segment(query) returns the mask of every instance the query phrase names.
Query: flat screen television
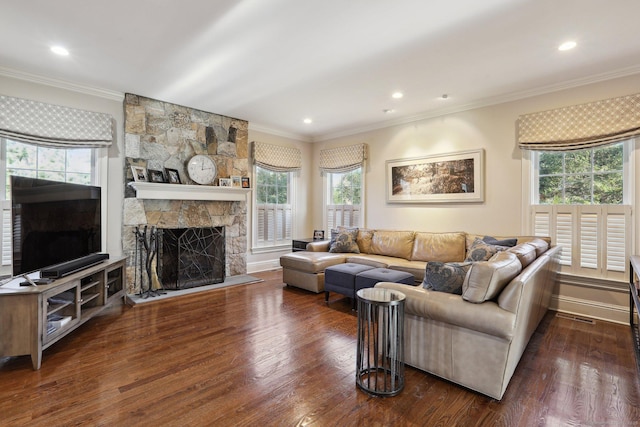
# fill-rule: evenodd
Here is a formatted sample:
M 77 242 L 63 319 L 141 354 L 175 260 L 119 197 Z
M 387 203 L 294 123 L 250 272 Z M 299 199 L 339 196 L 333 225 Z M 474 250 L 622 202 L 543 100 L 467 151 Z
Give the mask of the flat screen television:
M 13 235 L 13 252 L 12 256 L 14 276 L 40 270 L 45 267 L 72 260 L 101 251 L 101 187 L 16 176 L 11 176 L 12 219 Z

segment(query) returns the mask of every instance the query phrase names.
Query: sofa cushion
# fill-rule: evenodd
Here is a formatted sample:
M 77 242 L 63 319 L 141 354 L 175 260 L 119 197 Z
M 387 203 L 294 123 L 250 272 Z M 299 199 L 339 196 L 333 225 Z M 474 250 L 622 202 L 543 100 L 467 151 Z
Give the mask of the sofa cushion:
M 350 230 L 343 229 L 341 230 L 331 230 L 331 242 L 329 250 L 330 253 L 360 253 L 359 247 L 356 242 L 356 238 L 358 233 L 358 229 L 354 229 Z
M 359 247 L 360 253 L 371 253 L 371 247 L 373 234 L 374 230 L 360 228 L 358 230 L 357 239 L 356 241 Z
M 523 269 L 525 268 L 532 262 L 537 258 L 536 249 L 534 246 L 527 243 L 522 243 L 511 248 L 507 249 L 507 251 L 515 254 L 521 263 Z
M 295 270 L 307 273 L 320 273 L 324 274 L 324 271 L 327 267 L 345 262 L 347 254 L 332 254 L 325 252 L 316 252 L 300 251 L 286 254 L 280 257 L 280 265 L 284 268 Z
M 500 251 L 493 256 L 490 260 L 473 263 L 464 281 L 462 288 L 462 297 L 467 301 L 475 303 L 479 303 L 496 298 L 508 283 L 521 272 L 522 266 L 516 255 L 510 252 L 504 251 Z
M 500 250 L 504 250 L 507 248 L 503 246 L 491 245 L 485 242 L 481 239 L 477 238 L 468 250 L 466 259 L 463 261 L 468 262 L 487 261 Z
M 441 233 L 415 232 L 412 254 L 410 260 L 421 261 L 460 262 L 464 260 L 466 251 L 465 240 L 465 232 Z
M 528 244 L 533 245 L 536 249 L 536 255 L 539 256 L 543 253 L 547 251 L 549 247 L 549 243 L 543 239 L 535 238 L 527 242 Z
M 463 283 L 472 263 L 470 262 L 461 262 L 446 263 L 435 261 L 431 261 L 426 264 L 423 282 L 423 288 L 430 289 L 440 292 L 446 292 L 461 295 Z
M 371 253 L 374 254 L 403 258 L 407 260 L 411 259 L 411 255 L 413 247 L 414 236 L 415 232 L 411 231 L 395 231 L 375 230 L 372 238 Z

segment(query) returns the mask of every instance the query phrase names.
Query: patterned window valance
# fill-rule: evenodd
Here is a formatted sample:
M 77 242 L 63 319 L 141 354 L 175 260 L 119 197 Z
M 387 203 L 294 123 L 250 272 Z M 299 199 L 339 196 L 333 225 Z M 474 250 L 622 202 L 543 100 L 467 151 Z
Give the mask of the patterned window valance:
M 320 150 L 320 170 L 324 173 L 342 173 L 351 171 L 363 166 L 364 162 L 366 159 L 366 144 L 358 144 L 356 145 Z
M 532 150 L 551 151 L 564 151 L 595 147 L 631 138 L 640 135 L 640 94 L 636 94 L 604 100 L 520 116 L 518 120 L 517 129 L 518 141 L 520 148 Z
M 0 95 L 0 136 L 31 143 L 47 146 L 74 148 L 84 148 L 108 146 L 112 144 L 113 136 L 113 118 L 107 114 L 93 112 L 23 99 Z
M 268 170 L 279 172 L 291 172 L 300 170 L 301 166 L 301 153 L 299 149 L 295 148 L 269 144 L 260 142 L 253 142 L 253 158 L 256 165 Z

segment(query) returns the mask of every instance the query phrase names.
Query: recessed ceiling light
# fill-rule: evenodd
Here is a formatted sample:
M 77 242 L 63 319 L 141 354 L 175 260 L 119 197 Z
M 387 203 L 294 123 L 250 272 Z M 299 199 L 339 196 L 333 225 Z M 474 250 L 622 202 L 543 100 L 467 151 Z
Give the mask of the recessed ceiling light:
M 393 113 L 396 111 L 393 109 L 386 109 L 382 110 L 384 112 L 382 113 L 388 114 Z
M 445 100 L 449 98 L 449 95 L 447 94 L 443 94 L 440 98 L 440 99 Z
M 306 124 L 310 124 L 314 121 L 310 118 L 305 118 L 304 120 L 303 118 L 303 122 Z
M 397 99 L 399 99 L 403 97 L 403 93 L 398 91 L 399 92 L 395 92 L 392 94 L 392 98 Z
M 577 43 L 574 41 L 567 41 L 558 46 L 558 50 L 563 51 L 571 50 L 577 46 Z
M 67 56 L 69 55 L 69 51 L 65 48 L 61 46 L 52 46 L 50 50 L 54 53 L 61 56 Z

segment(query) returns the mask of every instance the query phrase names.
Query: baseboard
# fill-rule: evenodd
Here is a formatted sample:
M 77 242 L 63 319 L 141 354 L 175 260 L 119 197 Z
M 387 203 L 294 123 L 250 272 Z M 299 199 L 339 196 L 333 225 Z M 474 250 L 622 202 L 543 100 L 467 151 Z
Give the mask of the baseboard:
M 550 309 L 556 311 L 614 323 L 625 324 L 629 324 L 629 307 L 609 304 L 594 301 L 556 295 L 552 295 Z
M 250 263 L 247 263 L 247 273 L 249 274 L 264 271 L 269 271 L 278 269 L 282 269 L 279 263 L 279 259 L 274 260 L 269 260 Z

